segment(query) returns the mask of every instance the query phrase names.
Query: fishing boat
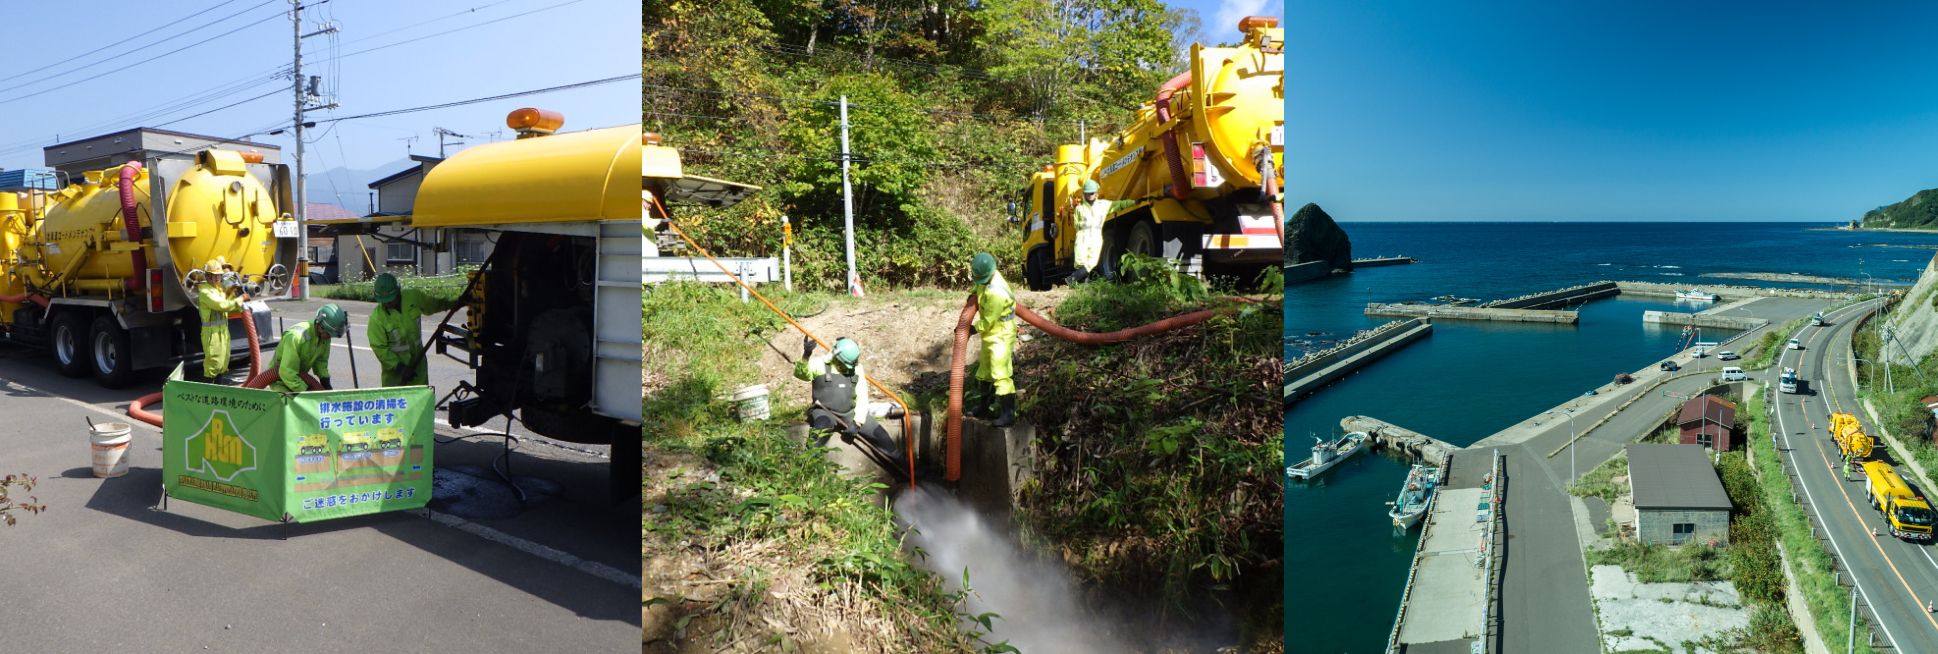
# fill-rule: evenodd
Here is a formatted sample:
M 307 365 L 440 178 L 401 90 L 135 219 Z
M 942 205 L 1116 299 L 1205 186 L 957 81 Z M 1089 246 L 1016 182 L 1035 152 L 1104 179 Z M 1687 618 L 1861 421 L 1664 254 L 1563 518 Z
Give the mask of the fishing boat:
M 1430 508 L 1435 494 L 1439 471 L 1437 467 L 1420 464 L 1414 464 L 1411 469 L 1402 490 L 1392 505 L 1389 514 L 1395 527 L 1401 529 L 1408 529 L 1417 524 L 1419 520 Z
M 1717 301 L 1718 297 L 1714 293 L 1709 293 L 1696 289 L 1676 291 L 1676 300 L 1712 302 Z
M 1351 432 L 1331 441 L 1314 437 L 1315 443 L 1311 457 L 1288 468 L 1288 475 L 1296 479 L 1310 479 L 1319 475 L 1351 456 L 1365 449 L 1370 441 L 1366 432 Z

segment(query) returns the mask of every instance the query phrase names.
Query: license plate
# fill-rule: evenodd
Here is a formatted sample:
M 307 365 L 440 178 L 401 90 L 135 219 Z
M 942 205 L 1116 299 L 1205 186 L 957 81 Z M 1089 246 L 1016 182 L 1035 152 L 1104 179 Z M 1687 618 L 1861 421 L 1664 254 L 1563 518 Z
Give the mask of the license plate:
M 276 238 L 298 238 L 300 234 L 298 223 L 294 221 L 277 221 L 273 223 L 273 233 Z

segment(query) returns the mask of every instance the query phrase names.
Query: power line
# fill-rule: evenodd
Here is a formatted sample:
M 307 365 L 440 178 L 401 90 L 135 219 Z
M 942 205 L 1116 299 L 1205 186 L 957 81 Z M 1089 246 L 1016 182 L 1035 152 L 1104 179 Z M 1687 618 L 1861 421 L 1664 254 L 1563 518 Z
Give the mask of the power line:
M 150 57 L 138 62 L 122 68 L 121 70 L 125 70 L 154 62 L 160 59 L 232 34 L 275 18 L 279 18 L 282 14 L 276 13 L 222 33 L 161 54 Z M 28 94 L 0 100 L 0 105 L 34 97 L 58 90 L 69 88 L 85 81 L 102 79 L 104 78 L 96 77 L 78 82 L 51 87 Z M 5 89 L 0 89 L 0 92 L 16 89 L 35 82 L 29 83 Z M 262 4 L 267 4 L 276 0 L 267 0 Z M 36 82 L 53 78 L 49 77 Z
M 283 89 L 278 88 L 263 94 L 184 117 L 150 126 L 152 127 L 161 127 L 231 108 L 282 93 Z
M 0 78 L 0 82 L 14 79 L 77 60 L 146 35 L 153 33 L 182 22 L 207 13 L 225 5 L 231 4 L 238 0 L 225 0 L 214 5 L 197 12 L 154 28 L 80 54 L 36 68 L 20 72 L 4 78 Z
M 9 92 L 85 70 L 144 50 L 243 15 L 277 0 L 266 0 L 248 8 L 183 32 L 160 39 L 109 57 L 90 62 L 77 67 L 4 88 L 0 88 L 0 93 Z M 139 66 L 222 37 L 280 15 L 278 13 L 178 49 L 150 57 L 128 67 Z M 65 84 L 46 89 L 30 94 L 0 101 L 2 103 L 26 98 L 69 87 L 74 84 Z
M 343 54 L 323 61 L 331 61 L 416 42 L 420 40 L 428 39 L 485 26 L 528 15 L 580 3 L 586 0 L 567 0 L 567 1 L 475 24 L 435 33 Z
M 430 19 L 409 25 L 369 35 L 356 39 L 346 41 L 341 45 L 349 45 L 366 41 L 382 36 L 419 27 L 440 21 L 477 12 L 481 10 L 513 1 L 514 0 L 500 0 L 500 1 L 474 7 L 461 11 Z
M 334 117 L 311 122 L 318 124 L 410 113 L 479 103 L 600 85 L 640 78 L 640 72 L 623 75 L 563 85 L 438 104 L 368 113 L 342 117 Z

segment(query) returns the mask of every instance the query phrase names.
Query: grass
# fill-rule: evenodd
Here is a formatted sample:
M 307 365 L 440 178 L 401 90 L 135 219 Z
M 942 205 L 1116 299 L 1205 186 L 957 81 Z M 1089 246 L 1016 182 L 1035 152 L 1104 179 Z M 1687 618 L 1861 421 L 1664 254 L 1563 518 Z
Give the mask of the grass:
M 823 454 L 787 437 L 787 425 L 799 421 L 799 407 L 776 407 L 771 420 L 746 424 L 731 419 L 727 403 L 717 400 L 723 389 L 754 379 L 761 336 L 783 328 L 784 323 L 757 303 L 743 303 L 724 287 L 675 283 L 657 286 L 643 296 L 644 346 L 648 362 L 645 395 L 647 458 L 677 454 L 699 457 L 717 472 L 717 480 L 704 474 L 666 490 L 664 505 L 645 514 L 641 537 L 680 551 L 722 556 L 751 547 L 762 551 L 761 564 L 806 572 L 813 585 L 781 600 L 763 592 L 730 592 L 733 601 L 694 602 L 681 598 L 646 598 L 701 624 L 741 624 L 741 616 L 783 614 L 804 607 L 865 605 L 860 615 L 884 616 L 891 627 L 869 631 L 855 623 L 835 626 L 869 648 L 890 651 L 954 651 L 996 648 L 959 628 L 957 609 L 963 596 L 943 591 L 940 578 L 917 566 L 904 551 L 891 511 L 876 498 L 881 486 L 843 477 Z M 776 293 L 774 299 L 791 314 L 820 304 L 809 296 Z M 777 629 L 783 642 L 790 629 L 822 629 L 824 624 L 762 625 L 765 620 L 746 620 L 756 629 Z M 744 580 L 745 591 L 767 584 L 765 574 Z M 725 634 L 713 634 L 715 641 L 732 640 Z
M 1818 633 L 1828 643 L 1846 641 L 1851 626 L 1846 620 L 1850 609 L 1848 590 L 1838 582 L 1827 547 L 1815 537 L 1811 526 L 1800 505 L 1792 499 L 1796 492 L 1770 443 L 1770 427 L 1760 393 L 1751 393 L 1752 397 L 1744 403 L 1743 415 L 1748 417 L 1748 436 L 1745 444 L 1754 454 L 1755 483 L 1761 494 L 1760 503 L 1767 511 L 1777 539 L 1784 547 Z M 1859 624 L 1856 641 L 1859 652 L 1875 652 L 1867 645 L 1870 635 L 1868 626 Z
M 1607 548 L 1588 550 L 1586 556 L 1589 565 L 1616 565 L 1635 575 L 1639 581 L 1650 583 L 1665 582 L 1715 581 L 1729 578 L 1731 570 L 1724 548 L 1713 548 L 1701 545 L 1687 545 L 1679 547 L 1624 541 Z
M 1628 463 L 1625 449 L 1576 480 L 1568 486 L 1569 494 L 1581 497 L 1599 497 L 1611 505 L 1622 495 L 1626 493 L 1628 488 L 1626 484 L 1618 485 L 1612 482 L 1613 477 L 1628 475 Z
M 402 288 L 419 290 L 434 298 L 445 300 L 454 300 L 463 292 L 468 280 L 467 275 L 475 266 L 461 267 L 457 273 L 432 277 L 422 277 L 414 275 L 396 275 Z M 317 285 L 312 288 L 312 294 L 331 299 L 375 302 L 374 279 L 329 285 Z
M 1086 578 L 1164 601 L 1165 619 L 1190 621 L 1218 608 L 1199 595 L 1204 587 L 1229 585 L 1242 595 L 1254 588 L 1262 602 L 1243 605 L 1245 640 L 1257 647 L 1282 646 L 1283 466 L 1283 417 L 1280 405 L 1282 310 L 1270 302 L 1236 307 L 1201 324 L 1118 345 L 1088 346 L 1041 338 L 1019 355 L 1017 372 L 1025 414 L 1037 428 L 1037 478 L 1020 492 L 1018 514 Z M 1096 332 L 1138 325 L 1204 307 L 1214 290 L 1154 268 L 1143 268 L 1136 283 L 1081 283 L 1060 304 L 1053 318 L 1067 327 Z
M 1751 348 L 1755 353 L 1751 364 L 1744 367 L 1748 370 L 1761 370 L 1770 367 L 1785 348 L 1790 337 L 1808 321 L 1808 317 L 1793 320 L 1785 324 L 1781 328 L 1766 332 L 1760 336 Z

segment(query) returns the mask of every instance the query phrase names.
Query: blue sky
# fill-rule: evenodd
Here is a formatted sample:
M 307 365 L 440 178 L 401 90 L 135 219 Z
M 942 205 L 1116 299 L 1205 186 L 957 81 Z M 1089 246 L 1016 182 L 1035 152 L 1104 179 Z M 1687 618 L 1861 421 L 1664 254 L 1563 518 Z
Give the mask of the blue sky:
M 1165 3 L 1169 6 L 1193 10 L 1199 15 L 1202 33 L 1209 42 L 1231 41 L 1237 38 L 1236 26 L 1239 20 L 1250 15 L 1285 16 L 1285 5 L 1278 0 L 1173 0 Z
M 7 11 L 13 28 L 1 42 L 0 97 L 0 168 L 40 166 L 43 145 L 139 126 L 231 137 L 289 121 L 293 108 L 288 79 L 269 80 L 270 71 L 290 63 L 292 34 L 287 0 L 186 0 L 179 2 L 108 0 L 84 7 L 28 2 Z M 305 39 L 305 75 L 323 74 L 323 92 L 336 96 L 340 109 L 310 113 L 311 120 L 434 104 L 639 73 L 639 4 L 630 0 L 308 0 L 305 34 L 327 19 L 337 23 L 335 67 L 330 66 L 331 37 Z M 323 180 L 314 175 L 328 169 L 389 172 L 407 153 L 436 154 L 435 126 L 481 137 L 469 143 L 513 136 L 503 125 L 504 114 L 523 106 L 542 106 L 565 114 L 567 130 L 637 123 L 640 87 L 632 81 L 425 112 L 342 122 L 329 132 L 319 125 L 309 146 L 310 200 L 365 210 L 366 184 L 382 174 L 351 174 Z M 288 134 L 252 139 L 281 146 L 288 162 L 294 144 Z M 157 111 L 204 91 L 226 91 L 173 111 Z M 199 117 L 190 116 L 278 90 L 282 91 Z M 201 14 L 144 36 L 136 35 L 206 10 Z M 164 53 L 213 37 L 211 41 L 169 55 Z M 399 44 L 359 55 L 356 51 Z
M 1340 220 L 1554 220 L 1829 221 L 1850 219 L 1938 184 L 1938 39 L 1931 38 L 1938 5 L 1911 3 L 1781 3 L 1750 4 L 1643 2 L 1331 2 L 1291 0 L 1288 30 L 1288 203 L 1318 202 Z

